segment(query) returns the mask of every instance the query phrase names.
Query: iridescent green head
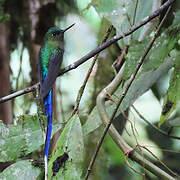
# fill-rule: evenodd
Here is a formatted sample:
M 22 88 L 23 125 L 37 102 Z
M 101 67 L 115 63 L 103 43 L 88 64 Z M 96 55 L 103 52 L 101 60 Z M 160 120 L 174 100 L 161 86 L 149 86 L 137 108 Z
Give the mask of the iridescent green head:
M 62 30 L 58 27 L 53 27 L 49 28 L 46 34 L 45 35 L 45 41 L 52 41 L 50 42 L 54 41 L 56 42 L 56 41 L 60 42 L 58 41 L 64 41 L 64 32 L 71 28 L 74 24 L 72 24 L 72 25 L 68 27 L 64 30 Z
M 63 41 L 64 34 L 63 30 L 59 29 L 61 28 L 56 27 L 53 27 L 49 28 L 45 35 L 45 41 Z

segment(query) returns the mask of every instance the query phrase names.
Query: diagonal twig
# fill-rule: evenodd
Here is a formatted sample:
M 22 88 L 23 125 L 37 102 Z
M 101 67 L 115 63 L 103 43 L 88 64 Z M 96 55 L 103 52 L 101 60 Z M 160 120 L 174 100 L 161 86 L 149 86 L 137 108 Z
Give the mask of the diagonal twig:
M 169 135 L 169 134 L 164 131 L 160 129 L 155 125 L 150 122 L 136 109 L 134 105 L 132 105 L 132 107 L 140 118 L 144 120 L 145 122 L 156 130 L 161 134 L 170 138 L 172 138 L 180 140 L 180 137 L 176 136 Z
M 88 73 L 87 73 L 83 83 L 79 90 L 76 100 L 76 104 L 74 109 L 73 114 L 78 111 L 79 106 L 84 90 L 89 78 L 92 71 L 97 60 L 99 56 L 99 53 L 95 55 L 92 63 L 88 71 Z M 102 44 L 106 42 L 113 28 L 112 24 L 107 30 L 107 31 L 104 38 L 103 37 Z

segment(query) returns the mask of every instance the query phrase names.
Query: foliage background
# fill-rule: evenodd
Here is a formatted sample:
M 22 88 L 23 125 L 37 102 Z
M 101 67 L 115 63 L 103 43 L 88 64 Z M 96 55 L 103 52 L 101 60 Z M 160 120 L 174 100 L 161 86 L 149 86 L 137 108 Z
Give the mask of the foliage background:
M 65 34 L 65 51 L 63 67 L 72 63 L 99 45 L 103 38 L 109 26 L 113 24 L 114 28 L 110 36 L 121 34 L 131 27 L 136 3 L 129 0 L 102 0 L 82 1 L 78 0 L 62 1 L 40 0 L 36 1 L 32 0 L 12 1 L 0 0 L 0 47 L 1 51 L 0 72 L 0 96 L 4 96 L 34 84 L 39 81 L 37 70 L 36 58 L 45 33 L 49 27 L 54 25 L 64 28 L 75 22 L 77 24 Z M 179 152 L 179 141 L 162 135 L 141 119 L 131 106 L 133 104 L 148 121 L 156 125 L 165 121 L 161 128 L 166 132 L 172 130 L 172 135 L 179 136 L 179 97 L 180 82 L 179 75 L 180 23 L 180 4 L 177 0 L 171 10 L 159 36 L 147 57 L 145 62 L 120 108 L 125 111 L 131 123 L 118 111 L 114 124 L 126 141 L 134 147 L 138 144 L 146 147 L 171 169 L 179 175 L 179 163 L 180 159 Z M 112 64 L 116 62 L 122 51 L 128 45 L 128 52 L 125 56 L 126 66 L 123 76 L 124 84 L 131 75 L 154 33 L 163 15 L 153 23 L 152 31 L 144 36 L 144 40 L 138 41 L 146 30 L 146 26 L 136 31 L 132 37 L 127 37 L 100 53 L 97 63 L 92 72 L 79 107 L 78 116 L 73 116 L 65 127 L 61 123 L 68 120 L 73 110 L 79 89 L 83 82 L 89 68 L 91 60 L 74 70 L 57 79 L 55 89 L 54 118 L 53 135 L 56 131 L 51 148 L 55 147 L 53 143 L 57 141 L 57 147 L 61 150 L 54 149 L 49 164 L 50 174 L 52 174 L 52 162 L 61 154 L 68 150 L 70 158 L 66 164 L 66 171 L 60 170 L 57 175 L 57 179 L 83 179 L 91 157 L 104 127 L 98 113 L 96 105 L 96 98 L 98 93 L 111 82 L 115 74 Z M 38 119 L 38 111 L 37 101 L 33 92 L 23 96 L 18 97 L 0 105 L 0 117 L 2 121 L 0 127 L 0 179 L 27 179 L 43 179 L 43 168 L 41 164 L 43 159 L 43 136 Z M 99 179 L 125 179 L 159 179 L 130 159 L 128 163 L 141 174 L 136 173 L 127 166 L 122 152 L 113 141 L 111 136 L 107 135 L 97 159 L 90 178 L 94 180 Z M 135 23 L 151 13 L 153 1 L 139 0 Z M 157 165 L 167 172 L 171 174 L 158 160 L 141 148 L 144 156 L 146 156 Z M 113 96 L 115 100 L 121 97 L 123 86 L 122 84 Z M 109 115 L 114 107 L 112 102 L 107 105 Z M 62 135 L 58 138 L 59 131 Z

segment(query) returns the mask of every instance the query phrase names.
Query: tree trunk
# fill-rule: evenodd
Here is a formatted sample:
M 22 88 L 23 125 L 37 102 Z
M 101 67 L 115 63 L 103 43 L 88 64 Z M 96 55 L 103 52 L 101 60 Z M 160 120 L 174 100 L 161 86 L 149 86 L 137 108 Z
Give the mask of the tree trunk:
M 24 20 L 26 24 L 25 30 L 27 47 L 29 54 L 30 58 L 31 74 L 30 72 L 31 80 L 31 85 L 32 85 L 38 82 L 39 78 L 38 79 L 37 64 L 37 57 L 40 46 L 34 43 L 35 38 L 36 34 L 36 26 L 38 22 L 39 18 L 38 13 L 37 13 L 40 7 L 40 1 L 28 0 L 24 0 L 23 3 L 24 13 L 23 11 L 24 16 Z M 28 39 L 28 43 L 27 41 Z
M 8 95 L 10 90 L 10 60 L 9 45 L 9 41 L 8 39 L 9 35 L 8 30 L 8 26 L 9 25 L 0 23 L 0 61 L 0 97 L 2 97 Z M 13 122 L 12 106 L 12 102 L 10 101 L 0 104 L 0 120 L 1 120 L 6 124 L 12 124 Z

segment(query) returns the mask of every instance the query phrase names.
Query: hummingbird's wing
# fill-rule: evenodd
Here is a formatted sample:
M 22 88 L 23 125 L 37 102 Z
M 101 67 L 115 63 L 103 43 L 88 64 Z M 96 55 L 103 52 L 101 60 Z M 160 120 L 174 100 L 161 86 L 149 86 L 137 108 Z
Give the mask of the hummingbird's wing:
M 63 51 L 61 50 L 57 52 L 59 53 L 57 54 L 52 54 L 50 59 L 49 64 L 47 75 L 44 81 L 43 82 L 41 81 L 40 97 L 43 98 L 47 96 L 49 92 L 53 87 L 53 85 L 60 71 L 60 67 L 62 63 L 63 57 Z

